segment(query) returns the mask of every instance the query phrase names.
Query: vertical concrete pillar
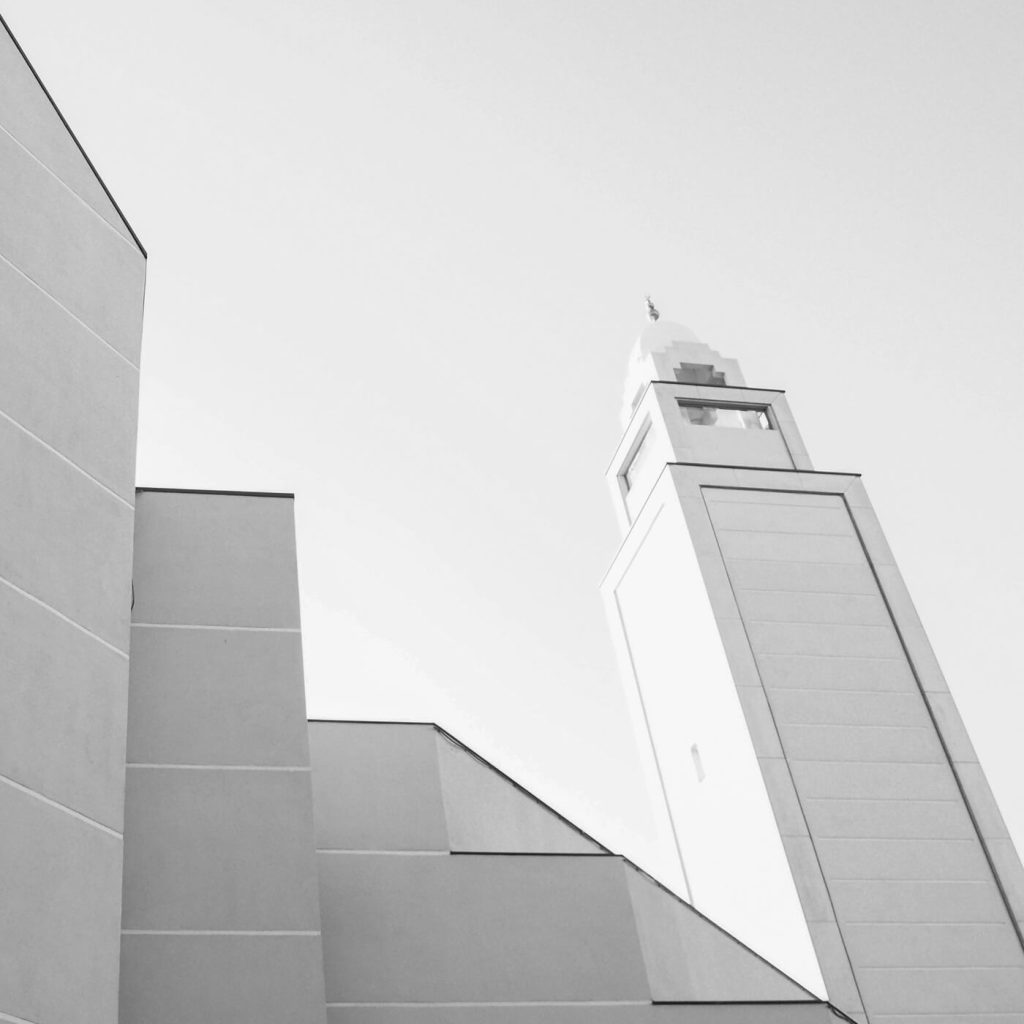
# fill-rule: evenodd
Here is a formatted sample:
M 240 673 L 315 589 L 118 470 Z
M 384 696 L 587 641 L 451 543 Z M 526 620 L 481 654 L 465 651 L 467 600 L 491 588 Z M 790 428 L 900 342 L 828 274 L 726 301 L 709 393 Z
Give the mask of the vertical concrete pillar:
M 121 1024 L 178 1024 L 182 1021 L 216 1021 L 220 1024 L 324 1024 L 325 1006 L 309 758 L 302 673 L 292 496 L 141 491 L 137 501 L 126 805 Z

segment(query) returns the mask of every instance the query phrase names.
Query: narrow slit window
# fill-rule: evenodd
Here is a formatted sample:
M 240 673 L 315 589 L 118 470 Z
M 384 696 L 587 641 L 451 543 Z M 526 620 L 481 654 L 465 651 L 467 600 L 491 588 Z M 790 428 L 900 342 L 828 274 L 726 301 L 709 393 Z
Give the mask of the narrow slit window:
M 650 428 L 648 428 L 627 463 L 622 475 L 627 493 L 635 486 L 637 480 L 645 471 L 651 460 Z
M 693 762 L 696 776 L 698 782 L 703 782 L 706 776 L 705 770 L 699 749 L 698 744 L 694 743 L 691 747 L 691 755 Z

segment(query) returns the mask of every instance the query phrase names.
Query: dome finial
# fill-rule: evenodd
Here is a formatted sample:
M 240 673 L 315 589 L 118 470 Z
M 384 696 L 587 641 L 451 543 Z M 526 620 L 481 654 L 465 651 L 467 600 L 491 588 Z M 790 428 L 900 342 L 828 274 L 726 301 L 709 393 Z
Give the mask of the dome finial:
M 650 321 L 657 322 L 660 315 L 649 294 L 644 297 L 645 298 L 647 309 L 647 314 Z

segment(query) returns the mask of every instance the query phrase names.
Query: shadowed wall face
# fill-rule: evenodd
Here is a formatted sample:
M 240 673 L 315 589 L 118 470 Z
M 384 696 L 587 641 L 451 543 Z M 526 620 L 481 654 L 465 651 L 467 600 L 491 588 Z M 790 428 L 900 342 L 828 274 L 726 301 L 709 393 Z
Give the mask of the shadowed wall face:
M 0 26 L 0 463 L 6 470 L 0 494 L 0 803 L 0 897 L 4 926 L 0 933 L 0 1017 L 37 1024 L 112 1024 L 117 1015 L 124 767 L 138 373 L 146 259 L 5 27 Z
M 679 1022 L 823 1022 L 831 1017 L 829 1008 L 629 864 L 580 831 L 462 745 L 431 725 L 374 723 L 314 722 L 310 726 L 328 1019 L 331 1024 L 429 1024 L 440 1021 L 492 1024 L 583 1024 L 675 1024 Z
M 312 799 L 303 689 L 292 503 L 291 498 L 141 491 L 137 497 L 135 583 L 129 714 L 120 1020 L 126 1024 L 172 1024 L 184 1020 L 281 1024 L 322 1024 L 324 1013 L 322 959 L 314 848 Z

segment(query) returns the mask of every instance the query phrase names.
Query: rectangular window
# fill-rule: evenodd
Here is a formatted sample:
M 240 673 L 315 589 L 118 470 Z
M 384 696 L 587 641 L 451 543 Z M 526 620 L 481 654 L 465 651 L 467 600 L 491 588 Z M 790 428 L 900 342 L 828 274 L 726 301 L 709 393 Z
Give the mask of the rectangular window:
M 739 429 L 770 430 L 772 426 L 764 407 L 746 407 L 727 405 L 695 404 L 679 400 L 678 404 L 684 416 L 689 423 L 702 426 L 712 426 Z
M 649 442 L 650 434 L 649 427 L 644 434 L 629 460 L 622 474 L 627 492 L 633 488 L 637 480 L 644 472 L 649 464 L 652 446 Z

